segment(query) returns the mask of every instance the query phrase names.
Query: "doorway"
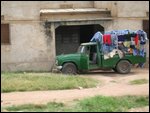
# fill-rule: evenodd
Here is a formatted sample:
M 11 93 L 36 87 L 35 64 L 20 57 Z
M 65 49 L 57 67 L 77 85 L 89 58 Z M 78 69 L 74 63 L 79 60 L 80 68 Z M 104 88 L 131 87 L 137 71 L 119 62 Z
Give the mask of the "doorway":
M 64 54 L 68 54 L 75 53 L 77 50 L 80 44 L 83 43 L 89 42 L 90 40 L 97 31 L 99 31 L 103 33 L 104 31 L 104 27 L 97 24 L 93 24 L 89 25 L 78 25 L 64 26 L 60 26 L 57 28 L 55 30 L 56 42 L 55 40 L 56 51 L 56 55 Z

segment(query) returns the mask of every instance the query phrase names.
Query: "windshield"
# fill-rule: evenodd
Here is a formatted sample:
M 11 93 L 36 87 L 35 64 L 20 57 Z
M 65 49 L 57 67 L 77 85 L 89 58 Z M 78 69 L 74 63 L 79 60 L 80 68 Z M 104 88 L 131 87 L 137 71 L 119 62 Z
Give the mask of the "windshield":
M 77 49 L 77 53 L 83 53 L 83 52 L 85 48 L 85 46 L 79 46 L 78 51 Z
M 77 51 L 77 53 L 87 53 L 87 52 L 89 49 L 89 47 L 81 45 L 81 47 L 80 45 Z

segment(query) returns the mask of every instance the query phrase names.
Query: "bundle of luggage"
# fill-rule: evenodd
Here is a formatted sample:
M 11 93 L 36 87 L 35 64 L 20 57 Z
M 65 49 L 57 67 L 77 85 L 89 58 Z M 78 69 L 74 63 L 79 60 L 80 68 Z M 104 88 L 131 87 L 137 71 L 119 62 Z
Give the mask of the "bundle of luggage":
M 148 40 L 146 32 L 145 32 L 142 30 L 138 30 L 134 31 L 130 30 L 115 30 L 111 31 L 108 31 L 103 34 L 100 31 L 96 32 L 90 41 L 94 42 L 98 42 L 101 45 L 100 50 L 104 55 L 104 59 L 108 59 L 112 57 L 116 54 L 118 54 L 121 59 L 125 54 L 141 55 L 140 56 L 144 57 L 145 52 L 145 48 L 144 45 L 146 44 L 146 40 Z

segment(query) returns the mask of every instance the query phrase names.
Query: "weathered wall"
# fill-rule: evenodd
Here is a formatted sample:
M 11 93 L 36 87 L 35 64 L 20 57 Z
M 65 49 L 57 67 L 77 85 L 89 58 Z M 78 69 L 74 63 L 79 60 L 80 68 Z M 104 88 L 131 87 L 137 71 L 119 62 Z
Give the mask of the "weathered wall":
M 1 15 L 4 15 L 5 16 L 5 20 L 38 20 L 40 18 L 39 15 L 40 8 L 38 8 L 39 0 L 38 2 L 24 1 L 5 1 L 1 2 Z
M 95 1 L 94 3 L 94 7 L 97 8 L 101 9 L 102 8 L 109 10 L 111 10 L 111 13 L 113 17 L 116 17 L 117 15 L 117 1 Z
M 118 17 L 145 17 L 146 16 L 146 12 L 149 12 L 149 1 L 118 1 Z
M 38 6 L 42 9 L 46 9 L 49 8 L 53 9 L 66 8 L 93 8 L 94 4 L 94 1 L 85 1 L 87 2 L 83 1 L 40 1 L 40 6 Z
M 119 1 L 120 2 L 112 1 L 57 1 L 5 1 L 1 1 L 1 15 L 4 15 L 4 20 L 0 21 L 3 23 L 10 23 L 10 35 L 11 45 L 5 45 L 1 44 L 1 60 L 2 70 L 15 71 L 33 70 L 38 71 L 47 71 L 51 70 L 53 64 L 55 59 L 55 27 L 54 23 L 50 23 L 45 26 L 45 22 L 40 20 L 40 9 L 45 9 L 50 8 L 54 9 L 63 8 L 104 8 L 110 10 L 114 20 L 110 21 L 105 21 L 97 22 L 99 21 L 92 22 L 88 21 L 84 23 L 86 24 L 95 23 L 104 26 L 105 30 L 120 29 L 131 29 L 135 30 L 138 29 L 142 29 L 142 23 L 143 17 L 145 20 L 146 12 L 149 12 L 149 1 L 139 1 L 135 2 L 123 1 L 125 2 Z M 148 53 L 149 47 L 149 42 L 146 46 Z M 77 22 L 78 25 L 83 24 L 82 22 Z
M 136 20 L 122 19 L 116 19 L 112 21 L 113 22 L 110 22 L 109 26 L 108 24 L 105 30 L 107 31 L 112 30 L 129 29 L 134 30 L 142 29 L 142 20 Z
M 6 65 L 2 66 L 2 70 L 39 70 L 39 71 L 44 69 L 48 70 L 49 69 L 50 71 L 50 63 L 47 62 L 52 60 L 52 59 L 50 60 L 49 57 L 54 58 L 53 54 L 51 52 L 51 55 L 48 55 L 47 42 L 47 38 L 45 35 L 45 31 L 43 28 L 43 23 L 34 23 L 28 22 L 28 23 L 21 24 L 23 23 L 12 24 L 10 25 L 11 33 L 11 45 L 2 45 L 1 48 L 2 51 L 0 52 L 2 53 L 1 60 L 2 62 L 0 63 L 5 64 L 6 62 Z M 6 66 L 10 64 L 12 66 Z
M 102 8 L 106 9 L 111 10 L 113 18 L 114 17 L 144 17 L 146 16 L 146 12 L 149 12 L 149 1 L 95 1 L 94 3 L 94 7 L 98 8 Z
M 46 9 L 50 8 L 51 9 L 68 8 L 92 8 L 94 3 L 93 1 L 85 1 L 87 2 L 83 1 L 33 1 L 35 2 L 31 1 L 3 1 L 1 4 L 1 9 L 2 7 L 1 14 L 1 15 L 5 15 L 5 19 L 8 20 L 23 20 L 27 19 L 29 20 L 33 19 L 36 20 L 38 19 L 39 21 L 40 15 L 39 17 L 40 13 L 40 9 Z

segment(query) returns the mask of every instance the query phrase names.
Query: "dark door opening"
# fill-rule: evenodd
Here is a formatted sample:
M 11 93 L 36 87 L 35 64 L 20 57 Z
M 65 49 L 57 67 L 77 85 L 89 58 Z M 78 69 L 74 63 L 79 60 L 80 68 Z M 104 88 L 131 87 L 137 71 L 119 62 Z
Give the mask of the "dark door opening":
M 98 25 L 81 25 L 80 28 L 80 43 L 82 43 L 89 42 L 93 36 L 97 31 L 99 31 L 103 33 L 104 32 L 104 28 L 102 26 Z
M 143 20 L 143 29 L 147 34 L 148 39 L 149 37 L 149 20 Z
M 77 49 L 81 43 L 89 42 L 90 40 L 97 31 L 99 31 L 103 33 L 104 32 L 104 28 L 102 26 L 98 25 L 80 25 L 76 26 L 60 26 L 57 28 L 55 30 L 56 42 L 55 40 L 56 50 L 56 55 L 65 54 L 74 53 L 78 50 Z

